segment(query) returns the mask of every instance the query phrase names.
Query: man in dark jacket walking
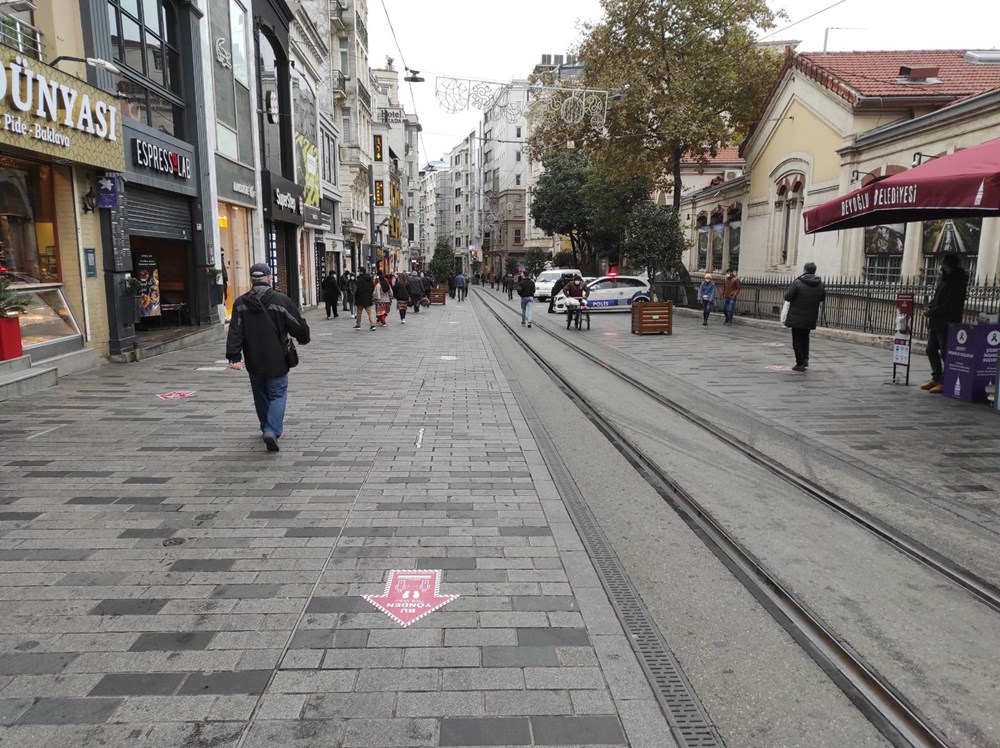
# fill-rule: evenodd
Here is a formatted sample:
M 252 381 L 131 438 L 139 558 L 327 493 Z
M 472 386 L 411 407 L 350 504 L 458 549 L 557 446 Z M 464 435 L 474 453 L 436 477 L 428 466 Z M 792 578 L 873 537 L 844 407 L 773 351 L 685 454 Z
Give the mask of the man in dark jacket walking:
M 560 293 L 563 289 L 573 278 L 573 274 L 568 273 L 564 273 L 555 283 L 552 288 L 549 298 L 549 304 L 547 312 L 551 314 L 555 313 L 554 306 L 556 296 Z
M 286 362 L 284 341 L 289 334 L 303 346 L 310 342 L 309 327 L 290 298 L 272 289 L 270 268 L 264 263 L 253 264 L 250 270 L 252 289 L 235 301 L 228 335 L 226 353 L 230 368 L 238 371 L 244 368 L 243 358 L 249 375 L 255 406 L 264 443 L 270 453 L 279 451 L 277 440 L 283 433 L 283 420 L 286 406 L 289 367 Z
M 357 310 L 355 320 L 355 329 L 360 329 L 361 323 L 362 313 L 366 311 L 370 324 L 370 329 L 375 331 L 375 320 L 373 308 L 374 281 L 367 269 L 363 269 L 356 282 L 355 295 L 355 303 Z
M 809 366 L 809 340 L 811 331 L 817 327 L 819 308 L 825 297 L 825 288 L 820 278 L 815 275 L 817 267 L 813 262 L 804 264 L 804 274 L 795 279 L 783 297 L 790 305 L 784 322 L 785 326 L 792 329 L 793 348 L 797 364 L 792 369 L 803 373 Z
M 943 392 L 942 379 L 949 323 L 961 323 L 967 293 L 968 273 L 961 267 L 959 255 L 953 252 L 943 254 L 940 267 L 940 277 L 933 296 L 924 313 L 928 322 L 928 337 L 926 351 L 931 367 L 931 379 L 920 387 L 934 395 Z
M 335 319 L 339 316 L 337 307 L 337 303 L 341 293 L 339 284 L 336 276 L 335 271 L 331 270 L 326 278 L 322 281 L 321 288 L 323 300 L 326 308 L 326 315 L 327 319 L 331 319 L 331 313 Z
M 425 295 L 422 280 L 418 274 L 414 272 L 408 276 L 408 288 L 410 300 L 414 314 L 419 314 L 421 305 L 419 300 Z

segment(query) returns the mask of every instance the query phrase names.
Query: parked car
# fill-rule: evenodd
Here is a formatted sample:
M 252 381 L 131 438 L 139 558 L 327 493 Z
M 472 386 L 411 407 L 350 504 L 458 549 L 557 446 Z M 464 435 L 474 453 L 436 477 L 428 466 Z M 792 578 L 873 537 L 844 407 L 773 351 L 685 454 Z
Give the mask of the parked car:
M 589 292 L 588 305 L 590 311 L 626 311 L 630 309 L 633 303 L 639 303 L 651 301 L 651 292 L 649 283 L 646 279 L 636 276 L 604 276 L 596 279 L 588 285 Z M 557 313 L 566 313 L 565 296 L 561 293 L 556 296 L 554 308 Z
M 583 275 L 578 269 L 553 269 L 540 272 L 535 281 L 536 290 L 534 296 L 538 301 L 547 301 L 551 295 L 552 289 L 561 276 L 565 274 L 574 275 Z

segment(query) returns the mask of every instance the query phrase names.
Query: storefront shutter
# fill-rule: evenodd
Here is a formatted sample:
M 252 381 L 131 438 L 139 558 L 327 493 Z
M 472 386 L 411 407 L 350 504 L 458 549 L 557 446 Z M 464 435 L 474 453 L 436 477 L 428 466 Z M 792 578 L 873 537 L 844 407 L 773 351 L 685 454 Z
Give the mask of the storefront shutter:
M 192 224 L 189 198 L 168 193 L 129 187 L 127 194 L 129 234 L 171 239 L 190 240 L 192 235 Z

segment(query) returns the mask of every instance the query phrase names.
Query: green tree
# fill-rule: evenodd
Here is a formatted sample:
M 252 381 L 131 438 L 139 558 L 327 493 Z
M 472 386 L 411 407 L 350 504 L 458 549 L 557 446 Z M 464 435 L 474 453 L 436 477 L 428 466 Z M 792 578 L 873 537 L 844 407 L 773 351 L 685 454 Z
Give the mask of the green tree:
M 633 178 L 646 179 L 652 187 L 673 191 L 673 205 L 679 210 L 681 195 L 681 160 L 688 155 L 703 160 L 723 146 L 739 142 L 751 128 L 782 63 L 781 54 L 757 44 L 757 34 L 773 27 L 782 14 L 773 12 L 764 0 L 602 0 L 604 18 L 585 30 L 578 57 L 584 68 L 583 85 L 613 92 L 604 123 L 585 117 L 578 125 L 566 125 L 556 107 L 532 107 L 529 146 L 532 153 L 565 152 L 569 143 L 625 182 Z
M 470 262 L 470 266 L 472 273 L 478 275 L 482 268 L 482 262 L 479 260 L 473 260 Z
M 552 259 L 552 264 L 554 268 L 569 268 L 574 266 L 575 259 L 571 251 L 561 250 L 555 253 Z
M 508 255 L 505 260 L 505 272 L 510 275 L 515 275 L 518 271 L 518 260 L 515 256 Z
M 429 264 L 429 270 L 432 276 L 438 281 L 445 279 L 454 271 L 454 252 L 448 239 L 442 237 L 437 240 L 431 260 Z
M 525 264 L 527 272 L 535 276 L 544 270 L 548 259 L 547 254 L 544 250 L 537 248 L 529 248 L 526 253 L 525 258 Z
M 591 220 L 589 236 L 595 257 L 606 258 L 613 263 L 618 261 L 628 215 L 635 206 L 648 200 L 650 192 L 647 180 L 640 177 L 621 182 L 608 176 L 601 167 L 592 165 L 588 169 L 588 179 L 582 190 L 583 198 L 590 210 Z
M 631 266 L 645 268 L 651 284 L 657 273 L 673 268 L 680 264 L 682 255 L 687 247 L 687 241 L 677 211 L 671 207 L 658 205 L 648 200 L 635 206 L 627 217 L 622 251 Z
M 590 211 L 583 199 L 581 192 L 587 180 L 586 163 L 580 155 L 572 152 L 553 152 L 543 157 L 544 171 L 534 189 L 530 213 L 535 225 L 549 235 L 559 234 L 569 237 L 572 246 L 573 267 L 582 267 L 581 258 L 589 258 L 589 227 Z

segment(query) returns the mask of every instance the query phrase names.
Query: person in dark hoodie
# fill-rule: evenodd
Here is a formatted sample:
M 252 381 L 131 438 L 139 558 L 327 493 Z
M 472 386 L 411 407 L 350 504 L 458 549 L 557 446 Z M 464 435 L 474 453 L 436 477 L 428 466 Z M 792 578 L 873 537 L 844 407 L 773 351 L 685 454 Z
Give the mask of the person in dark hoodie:
M 355 320 L 356 322 L 354 329 L 360 329 L 361 323 L 362 313 L 366 312 L 371 326 L 370 329 L 375 331 L 375 318 L 373 308 L 374 281 L 367 269 L 363 269 L 356 282 L 354 298 L 357 311 Z
M 269 452 L 279 452 L 277 441 L 283 433 L 283 420 L 286 406 L 289 367 L 286 362 L 284 341 L 290 334 L 303 346 L 310 342 L 309 327 L 290 298 L 272 289 L 270 268 L 264 263 L 253 264 L 250 270 L 252 288 L 235 301 L 227 340 L 226 355 L 230 368 L 239 371 L 246 367 L 249 375 L 254 402 L 264 443 Z
M 422 280 L 417 273 L 413 272 L 408 277 L 408 288 L 410 299 L 410 303 L 414 314 L 420 313 L 420 301 L 424 294 L 424 290 Z
M 942 379 L 949 323 L 961 323 L 967 294 L 968 274 L 961 266 L 959 254 L 949 251 L 942 256 L 940 268 L 940 277 L 932 298 L 924 312 L 928 323 L 928 335 L 926 351 L 931 367 L 931 379 L 923 384 L 920 388 L 934 394 L 943 392 Z
M 794 354 L 796 359 L 796 365 L 791 368 L 795 371 L 804 372 L 809 366 L 809 340 L 811 331 L 817 327 L 819 308 L 826 295 L 825 288 L 820 278 L 815 275 L 817 269 L 815 263 L 809 262 L 804 265 L 804 273 L 794 280 L 784 296 L 785 301 L 789 302 L 789 308 L 784 322 L 785 326 L 791 328 Z
M 337 303 L 341 292 L 339 284 L 334 270 L 330 270 L 328 276 L 324 278 L 321 284 L 322 297 L 325 304 L 327 320 L 331 318 L 331 311 L 334 318 L 338 317 Z

